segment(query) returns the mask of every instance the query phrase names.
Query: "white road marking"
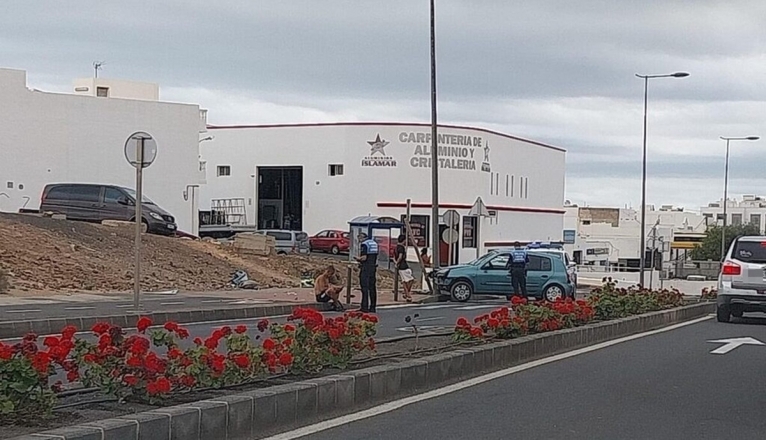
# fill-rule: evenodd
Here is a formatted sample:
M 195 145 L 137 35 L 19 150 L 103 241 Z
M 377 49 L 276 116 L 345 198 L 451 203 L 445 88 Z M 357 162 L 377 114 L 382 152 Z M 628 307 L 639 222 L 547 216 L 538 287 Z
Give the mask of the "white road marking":
M 114 307 L 119 308 L 132 308 L 133 306 L 133 304 L 121 304 Z
M 444 308 L 449 308 L 456 307 L 456 305 L 454 304 L 448 304 L 444 305 L 433 305 L 418 307 L 419 310 L 432 310 Z
M 389 309 L 394 309 L 401 308 L 414 307 L 423 306 L 420 304 L 413 303 L 409 303 L 407 304 L 400 304 L 381 306 L 380 306 L 376 308 L 380 310 Z
M 456 310 L 466 311 L 469 310 L 474 310 L 490 308 L 496 308 L 501 307 L 500 305 L 496 305 L 492 304 L 494 305 L 477 305 L 460 307 L 453 309 Z
M 715 349 L 710 352 L 712 354 L 719 354 L 723 355 L 743 345 L 758 345 L 762 346 L 766 344 L 758 340 L 751 337 L 742 337 L 740 338 L 735 338 L 716 340 L 707 341 L 708 343 L 712 343 L 725 344 L 720 347 Z
M 41 312 L 41 310 L 39 309 L 31 309 L 27 310 L 7 310 L 4 312 L 9 313 L 32 313 Z
M 181 305 L 186 303 L 182 301 L 177 301 L 175 302 L 161 302 L 160 305 Z
M 215 299 L 213 300 L 202 300 L 201 303 L 221 303 L 225 301 L 221 299 Z
M 436 317 L 431 317 L 415 318 L 414 322 L 416 325 L 421 322 L 425 322 L 432 321 L 441 320 L 445 318 L 446 317 L 438 316 Z
M 474 378 L 428 392 L 391 402 L 359 412 L 318 423 L 270 437 L 265 440 L 290 440 L 300 438 L 337 427 L 383 414 L 423 401 L 439 397 L 487 382 L 533 368 L 576 356 L 605 348 L 625 342 L 673 330 L 698 323 L 710 319 L 709 315 L 700 318 L 666 327 L 613 340 L 530 362 L 510 368 Z
M 76 307 L 65 307 L 65 310 L 84 310 L 95 309 L 95 307 L 93 306 L 78 306 Z

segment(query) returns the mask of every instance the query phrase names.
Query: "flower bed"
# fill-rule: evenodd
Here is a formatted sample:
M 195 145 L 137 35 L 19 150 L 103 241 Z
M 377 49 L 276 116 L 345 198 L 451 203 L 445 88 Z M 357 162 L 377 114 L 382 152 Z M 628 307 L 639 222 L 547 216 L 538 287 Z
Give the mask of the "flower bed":
M 189 337 L 189 331 L 173 322 L 167 322 L 158 330 L 149 330 L 153 323 L 145 316 L 138 320 L 136 334 L 127 335 L 120 327 L 100 322 L 90 329 L 97 339 L 93 341 L 73 337 L 78 330 L 71 326 L 66 327 L 60 335 L 45 337 L 40 348 L 38 336 L 31 334 L 15 345 L 0 344 L 0 423 L 10 423 L 49 416 L 57 400 L 56 393 L 63 385 L 59 382 L 49 385 L 50 377 L 56 373 L 56 367 L 63 369 L 69 382 L 79 381 L 86 387 L 97 387 L 102 393 L 117 399 L 155 404 L 176 394 L 236 385 L 285 373 L 296 374 L 316 372 L 324 368 L 346 368 L 354 356 L 376 349 L 373 342 L 377 320 L 373 315 L 351 312 L 335 318 L 326 318 L 319 312 L 312 309 L 296 309 L 285 324 L 270 323 L 264 319 L 256 327 L 261 334 L 269 330 L 270 336 L 260 341 L 261 335 L 250 338 L 248 326 L 224 327 L 215 330 L 206 338 L 195 338 L 191 347 L 182 349 L 178 342 Z
M 530 302 L 523 298 L 513 297 L 509 307 L 502 307 L 487 314 L 476 317 L 472 322 L 465 318 L 458 318 L 453 338 L 459 341 L 492 337 L 503 339 L 519 337 L 532 333 L 539 333 L 584 325 L 594 320 L 611 320 L 675 307 L 683 305 L 683 295 L 677 290 L 652 290 L 635 287 L 625 288 L 617 288 L 615 282 L 607 282 L 603 285 L 593 289 L 587 300 L 573 300 L 569 298 L 551 302 L 544 301 Z

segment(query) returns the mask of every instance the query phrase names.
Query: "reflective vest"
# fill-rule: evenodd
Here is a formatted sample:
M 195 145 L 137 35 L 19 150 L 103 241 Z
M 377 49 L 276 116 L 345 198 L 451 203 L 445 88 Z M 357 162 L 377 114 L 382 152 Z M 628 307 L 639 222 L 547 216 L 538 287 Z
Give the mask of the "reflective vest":
M 515 266 L 526 265 L 527 256 L 527 252 L 524 250 L 513 250 L 511 253 L 511 261 Z
M 378 243 L 374 240 L 369 238 L 362 243 L 362 244 L 367 246 L 367 254 L 378 254 L 379 252 L 378 247 Z

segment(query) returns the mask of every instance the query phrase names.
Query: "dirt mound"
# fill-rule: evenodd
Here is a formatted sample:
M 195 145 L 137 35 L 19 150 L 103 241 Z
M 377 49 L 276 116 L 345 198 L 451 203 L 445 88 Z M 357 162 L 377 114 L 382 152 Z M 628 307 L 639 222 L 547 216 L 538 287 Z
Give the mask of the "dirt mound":
M 5 269 L 13 290 L 50 292 L 57 291 L 130 291 L 133 285 L 134 230 L 129 226 L 108 226 L 19 214 L 0 214 L 0 269 Z M 142 289 L 149 291 L 176 289 L 184 291 L 211 291 L 231 288 L 228 283 L 234 270 L 244 269 L 260 288 L 279 287 L 298 287 L 303 272 L 314 273 L 331 263 L 340 264 L 338 260 L 323 258 L 291 256 L 255 257 L 238 255 L 225 245 L 212 243 L 152 235 L 143 235 L 142 248 Z

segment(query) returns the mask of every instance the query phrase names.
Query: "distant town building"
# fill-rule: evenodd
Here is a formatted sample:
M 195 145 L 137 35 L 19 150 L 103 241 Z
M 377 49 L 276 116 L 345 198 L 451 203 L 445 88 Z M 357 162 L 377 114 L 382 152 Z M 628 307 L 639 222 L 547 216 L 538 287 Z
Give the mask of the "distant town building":
M 733 199 L 727 200 L 726 212 L 728 225 L 754 224 L 758 225 L 762 234 L 766 231 L 766 197 L 751 195 L 744 195 L 741 200 Z M 709 204 L 701 209 L 702 215 L 707 219 L 710 224 L 715 224 L 722 225 L 723 221 L 723 202 L 721 200 Z

